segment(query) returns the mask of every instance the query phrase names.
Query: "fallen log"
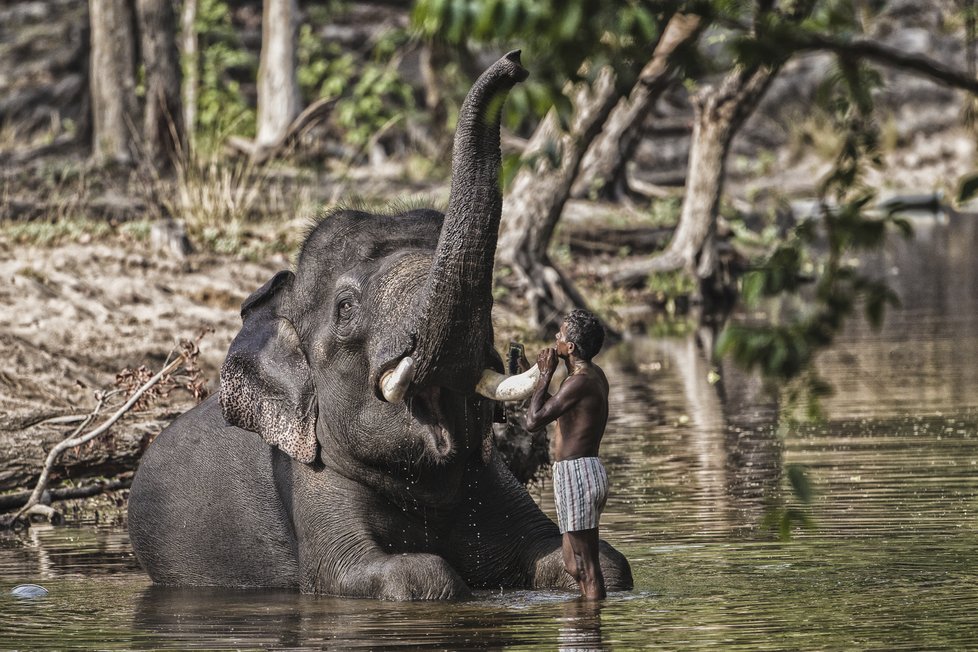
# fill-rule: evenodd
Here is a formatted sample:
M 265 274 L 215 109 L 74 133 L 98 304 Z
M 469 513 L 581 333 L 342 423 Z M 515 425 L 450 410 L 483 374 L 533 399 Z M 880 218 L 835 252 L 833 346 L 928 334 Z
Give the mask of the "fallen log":
M 70 74 L 54 82 L 35 85 L 18 90 L 0 99 L 0 118 L 11 120 L 23 117 L 33 112 L 40 106 L 65 106 L 77 99 L 85 90 L 85 78 L 79 74 Z
M 145 217 L 148 209 L 145 203 L 137 199 L 108 194 L 85 201 L 80 201 L 74 205 L 78 211 L 92 219 L 101 219 L 117 222 L 126 222 Z M 0 206 L 0 221 L 15 221 L 24 222 L 50 220 L 52 216 L 64 211 L 63 202 L 49 202 L 35 199 L 25 200 L 11 197 Z M 40 152 L 15 153 L 8 158 L 0 159 L 0 164 L 12 164 L 52 153 L 53 149 L 48 148 Z M 72 145 L 74 141 L 62 144 L 65 148 Z
M 632 228 L 604 229 L 600 228 L 590 229 L 575 229 L 568 234 L 568 243 L 573 254 L 587 255 L 594 254 L 616 254 L 624 249 L 631 255 L 638 255 L 649 254 L 661 249 L 668 243 L 674 231 L 673 227 L 639 227 Z
M 85 498 L 120 489 L 126 489 L 131 486 L 133 474 L 129 472 L 116 478 L 108 480 L 100 480 L 78 486 L 67 487 L 51 489 L 45 492 L 41 503 L 48 503 L 72 499 Z M 9 511 L 20 508 L 26 504 L 32 494 L 32 490 L 28 490 L 13 493 L 0 495 L 0 511 Z
M 336 98 L 320 98 L 307 107 L 289 126 L 283 136 L 276 142 L 270 145 L 260 145 L 251 140 L 234 136 L 227 139 L 226 144 L 231 153 L 243 153 L 256 163 L 261 164 L 280 156 L 296 144 L 306 132 L 328 118 L 331 114 L 336 102 Z
M 114 477 L 134 470 L 143 451 L 165 422 L 150 415 L 144 415 L 144 421 L 115 428 L 103 438 L 88 445 L 66 452 L 52 469 L 51 482 L 56 483 L 70 479 L 76 481 L 89 478 Z M 30 487 L 37 483 L 49 452 L 73 430 L 71 425 L 46 423 L 42 421 L 23 429 L 4 429 L 5 424 L 0 424 L 0 451 L 4 452 L 0 460 L 0 492 L 14 491 Z

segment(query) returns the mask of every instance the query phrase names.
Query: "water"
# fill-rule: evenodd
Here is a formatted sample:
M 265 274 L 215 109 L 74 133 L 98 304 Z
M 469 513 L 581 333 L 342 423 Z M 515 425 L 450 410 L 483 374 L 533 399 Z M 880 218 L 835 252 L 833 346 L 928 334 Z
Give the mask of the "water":
M 786 428 L 775 404 L 749 380 L 724 367 L 724 398 L 708 380 L 709 370 L 696 339 L 635 340 L 601 358 L 618 393 L 603 453 L 613 482 L 602 533 L 631 560 L 637 588 L 590 607 L 561 592 L 483 592 L 464 603 L 395 603 L 298 595 L 291 593 L 161 589 L 152 587 L 135 562 L 124 530 L 110 527 L 38 527 L 22 537 L 0 538 L 0 648 L 7 649 L 543 649 L 973 649 L 978 648 L 978 520 L 978 256 L 977 224 L 958 217 L 948 224 L 920 220 L 915 243 L 894 243 L 885 256 L 867 264 L 889 274 L 905 305 L 878 333 L 856 323 L 818 365 L 838 393 L 824 404 L 831 420 L 816 427 Z M 800 509 L 811 519 L 812 529 L 796 528 L 790 541 L 782 541 L 763 523 L 772 510 Z M 793 497 L 782 474 L 787 465 L 804 465 L 816 491 L 810 506 Z M 16 584 L 41 583 L 50 595 L 21 601 L 8 594 Z M 546 481 L 530 491 L 552 517 L 552 494 Z

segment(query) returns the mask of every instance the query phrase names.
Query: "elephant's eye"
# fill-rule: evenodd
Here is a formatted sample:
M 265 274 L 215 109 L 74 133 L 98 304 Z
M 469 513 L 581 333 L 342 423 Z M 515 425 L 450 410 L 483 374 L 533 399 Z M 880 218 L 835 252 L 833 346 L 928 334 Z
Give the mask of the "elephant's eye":
M 337 316 L 339 321 L 342 322 L 348 321 L 354 314 L 354 302 L 350 299 L 343 299 L 339 301 L 337 308 Z

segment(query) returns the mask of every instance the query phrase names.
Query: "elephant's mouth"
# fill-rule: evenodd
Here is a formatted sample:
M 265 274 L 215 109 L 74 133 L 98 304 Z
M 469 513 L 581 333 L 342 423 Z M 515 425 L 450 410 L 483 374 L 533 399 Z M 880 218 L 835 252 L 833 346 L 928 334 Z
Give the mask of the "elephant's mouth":
M 408 407 L 414 419 L 420 424 L 424 426 L 429 439 L 428 444 L 441 460 L 450 456 L 453 450 L 453 443 L 448 428 L 449 423 L 441 404 L 441 387 L 431 386 L 421 390 L 408 400 Z

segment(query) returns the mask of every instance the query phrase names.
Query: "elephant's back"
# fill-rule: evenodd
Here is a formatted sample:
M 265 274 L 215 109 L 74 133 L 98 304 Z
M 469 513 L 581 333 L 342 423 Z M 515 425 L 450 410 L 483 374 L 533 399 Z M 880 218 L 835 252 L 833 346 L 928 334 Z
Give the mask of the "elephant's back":
M 162 584 L 254 587 L 298 585 L 295 539 L 287 504 L 291 480 L 290 463 L 253 433 L 226 424 L 216 395 L 178 418 L 155 439 L 142 458 L 130 492 L 128 522 L 130 537 L 136 556 L 153 580 Z

